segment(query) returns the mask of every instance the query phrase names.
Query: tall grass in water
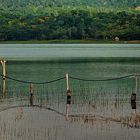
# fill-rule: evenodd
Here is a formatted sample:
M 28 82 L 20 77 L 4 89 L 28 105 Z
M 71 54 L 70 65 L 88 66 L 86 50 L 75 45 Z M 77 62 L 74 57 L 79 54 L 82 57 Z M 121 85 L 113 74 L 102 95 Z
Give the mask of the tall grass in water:
M 114 131 L 115 131 L 113 126 L 115 122 L 116 128 L 126 127 L 137 128 L 139 131 L 140 119 L 139 113 L 138 111 L 140 107 L 139 102 L 139 96 L 137 96 L 137 114 L 131 108 L 130 97 L 135 88 L 135 81 L 133 78 L 123 79 L 123 80 L 103 82 L 87 82 L 75 80 L 70 79 L 70 86 L 72 98 L 72 103 L 69 109 L 69 117 L 68 121 L 65 121 L 66 95 L 66 84 L 64 79 L 61 81 L 55 83 L 39 85 L 33 85 L 34 105 L 37 105 L 41 108 L 35 107 L 21 107 L 25 105 L 29 105 L 29 84 L 24 85 L 16 82 L 7 81 L 7 88 L 6 97 L 1 99 L 1 103 L 0 110 L 7 108 L 6 110 L 0 112 L 0 136 L 1 140 L 16 140 L 20 139 L 33 140 L 43 139 L 56 140 L 65 140 L 74 139 L 76 140 L 98 138 L 103 139 L 104 135 L 110 140 L 115 137 L 118 139 L 122 138 L 125 139 L 122 135 L 118 136 Z M 135 139 L 140 136 L 138 132 L 137 134 L 137 130 L 133 129 L 132 132 L 128 129 L 124 130 L 128 133 L 124 136 L 128 139 L 132 139 L 135 133 Z M 101 136 L 97 135 L 101 132 Z M 138 93 L 139 91 L 139 85 L 138 87 Z M 12 107 L 16 106 L 18 107 L 13 108 Z M 12 108 L 8 108 L 9 106 Z

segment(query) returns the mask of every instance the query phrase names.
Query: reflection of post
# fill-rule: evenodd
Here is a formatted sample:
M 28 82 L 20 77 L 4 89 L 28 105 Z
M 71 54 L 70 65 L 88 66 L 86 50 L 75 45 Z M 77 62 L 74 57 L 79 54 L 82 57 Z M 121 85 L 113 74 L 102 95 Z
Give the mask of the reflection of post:
M 135 91 L 136 95 L 137 93 L 138 89 L 137 91 L 138 87 L 138 79 L 136 75 L 135 78 Z
M 134 112 L 136 112 L 136 96 L 137 94 L 138 82 L 137 76 L 135 76 L 135 92 L 131 94 L 131 104 L 132 110 L 135 110 Z
M 132 125 L 136 126 L 137 124 L 137 120 L 136 122 L 137 116 L 137 110 L 136 112 L 137 106 L 136 101 L 136 97 L 138 90 L 138 80 L 136 75 L 135 77 L 135 92 L 131 94 L 131 101 L 132 115 L 132 119 L 134 122 L 134 124 Z
M 71 103 L 71 94 L 69 84 L 69 76 L 70 75 L 66 74 L 66 79 L 67 93 L 67 97 L 66 110 L 66 120 L 68 120 L 68 115 L 69 117 L 68 113 L 69 115 L 69 107 Z
M 131 117 L 132 121 L 132 126 L 136 127 L 137 125 L 137 113 L 136 108 L 137 110 L 136 101 L 136 93 L 132 93 L 131 97 L 131 101 L 132 115 L 132 119 Z
M 4 80 L 2 80 L 2 97 L 5 97 L 6 95 L 6 81 Z
M 132 115 L 133 120 L 134 118 L 134 123 L 137 116 L 137 114 L 136 107 L 137 109 L 136 102 L 136 93 L 132 93 L 131 96 L 131 101 Z
M 30 83 L 30 106 L 33 106 L 33 85 L 34 84 Z
M 132 93 L 131 98 L 131 105 L 132 109 L 136 109 L 136 94 L 134 93 Z
M 2 65 L 2 96 L 5 97 L 6 95 L 6 61 L 4 60 L 2 60 L 0 61 Z
M 132 115 L 130 120 L 131 124 L 131 127 L 137 127 L 137 112 L 136 108 L 137 110 L 136 98 L 138 90 L 138 81 L 137 76 L 133 77 L 135 78 L 135 87 L 134 91 L 131 95 L 131 106 L 132 110 L 131 115 Z

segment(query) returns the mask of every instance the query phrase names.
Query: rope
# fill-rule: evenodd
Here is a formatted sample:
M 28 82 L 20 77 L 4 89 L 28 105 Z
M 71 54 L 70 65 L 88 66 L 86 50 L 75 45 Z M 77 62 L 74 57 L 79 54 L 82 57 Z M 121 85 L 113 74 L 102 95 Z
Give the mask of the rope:
M 96 81 L 94 82 L 103 81 L 110 81 L 123 79 L 136 76 L 140 76 L 140 75 L 128 75 L 120 77 L 106 79 L 87 79 L 79 78 L 71 76 L 68 77 L 75 80 L 86 81 L 90 81 L 88 82 Z
M 88 82 L 92 81 L 90 82 L 95 81 L 95 82 L 102 81 L 111 81 L 123 79 L 131 77 L 140 76 L 139 74 L 135 74 L 137 75 L 128 75 L 120 77 L 113 78 L 103 79 L 86 79 L 70 76 L 68 77 L 75 80 L 86 81 L 90 81 Z M 22 83 L 29 84 L 29 83 L 36 84 L 47 84 L 59 81 L 63 79 L 65 79 L 65 77 L 63 77 L 53 80 L 49 81 L 39 82 L 26 81 L 17 79 L 7 76 L 5 76 L 5 78 L 15 81 Z M 4 75 L 0 74 L 1 77 L 4 77 L 2 76 Z
M 63 79 L 65 79 L 65 77 L 62 77 L 54 80 L 41 82 L 37 82 L 27 81 L 17 79 L 7 76 L 5 76 L 5 78 L 15 81 L 22 83 L 29 84 L 29 83 L 36 84 L 47 84 L 59 81 Z M 4 77 L 3 76 L 1 73 L 0 76 Z

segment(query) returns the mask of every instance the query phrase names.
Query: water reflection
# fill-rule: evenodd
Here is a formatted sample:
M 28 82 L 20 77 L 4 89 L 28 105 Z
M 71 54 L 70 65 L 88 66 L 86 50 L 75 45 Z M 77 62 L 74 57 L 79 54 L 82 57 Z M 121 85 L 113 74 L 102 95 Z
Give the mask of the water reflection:
M 24 114 L 23 109 L 22 107 L 17 107 L 16 112 L 16 116 L 15 120 L 19 120 L 23 118 Z
M 89 139 L 96 138 L 97 140 L 101 139 L 102 140 L 106 138 L 110 140 L 115 137 L 116 137 L 117 140 L 126 138 L 130 140 L 134 137 L 135 140 L 139 140 L 138 139 L 140 135 L 139 130 L 139 126 L 133 126 L 133 124 L 136 120 L 140 125 L 140 119 L 134 120 L 130 116 L 123 118 L 124 117 L 116 118 L 107 118 L 99 116 L 69 116 L 69 121 L 65 121 L 63 117 L 49 111 L 43 109 L 31 108 L 23 107 L 25 108 L 19 109 L 18 107 L 18 111 L 13 109 L 9 111 L 7 111 L 2 114 L 0 114 L 0 136 L 1 140 L 5 140 L 5 139 L 9 140 L 14 139 L 12 140 L 24 139 L 29 140 L 44 139 L 42 140 L 49 139 L 54 140 L 54 139 L 58 140 L 75 139 L 81 140 L 82 139 L 87 140 L 85 139 L 91 140 Z M 24 117 L 21 117 L 22 111 L 24 112 Z M 18 114 L 18 118 L 17 120 L 17 116 Z
M 132 94 L 135 90 L 135 78 L 129 78 L 127 79 L 110 82 L 85 82 L 70 80 L 70 88 L 71 92 L 70 103 L 67 97 L 66 82 L 63 80 L 55 83 L 39 85 L 34 85 L 34 89 L 32 93 L 29 89 L 30 84 L 23 84 L 8 80 L 6 80 L 6 96 L 0 99 L 0 140 L 17 140 L 21 139 L 30 140 L 46 140 L 44 139 L 53 140 L 86 140 L 97 139 L 101 140 L 106 139 L 110 140 L 114 139 L 118 140 L 122 139 L 135 140 L 139 140 L 140 134 L 140 111 L 139 113 L 140 105 L 140 97 L 137 93 L 137 98 L 132 102 Z M 87 69 L 84 64 L 79 64 L 80 68 L 74 64 L 52 64 L 53 69 L 50 69 L 51 65 L 43 63 L 45 67 L 43 67 L 37 64 L 28 63 L 23 63 L 23 65 L 12 64 L 9 65 L 9 73 L 13 76 L 18 77 L 18 79 L 25 79 L 37 82 L 39 77 L 42 81 L 53 79 L 62 75 L 67 70 L 71 73 L 79 74 L 79 76 L 86 76 L 90 79 L 104 75 L 111 77 L 117 76 L 127 71 L 130 75 L 133 71 L 138 71 L 140 65 L 135 65 L 135 70 L 132 64 L 127 64 L 128 66 L 124 64 L 118 64 L 117 66 L 113 64 L 99 64 L 101 65 L 90 63 L 90 65 L 86 63 Z M 14 72 L 15 65 L 19 68 Z M 96 72 L 98 68 L 100 68 L 100 72 Z M 82 75 L 82 74 L 86 68 L 86 73 Z M 28 75 L 26 72 L 27 68 L 29 71 Z M 32 69 L 28 66 L 32 64 Z M 138 83 L 138 93 L 140 88 Z M 39 75 L 36 73 L 40 70 Z M 67 106 L 68 102 L 71 104 Z M 113 70 L 110 70 L 111 66 Z M 33 96 L 30 94 L 33 93 Z M 50 74 L 54 73 L 54 75 Z

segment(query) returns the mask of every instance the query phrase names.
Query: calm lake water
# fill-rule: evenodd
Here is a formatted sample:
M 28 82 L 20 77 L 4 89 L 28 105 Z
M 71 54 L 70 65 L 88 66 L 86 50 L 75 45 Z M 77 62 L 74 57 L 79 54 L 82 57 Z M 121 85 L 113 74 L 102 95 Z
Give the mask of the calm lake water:
M 59 59 L 62 58 L 85 58 L 104 57 L 140 57 L 140 45 L 138 44 L 103 44 L 101 45 L 97 44 L 91 45 L 93 44 L 49 44 L 45 45 L 41 44 L 29 44 L 31 45 L 25 44 L 4 44 L 0 44 L 0 56 L 4 58 L 11 59 L 28 59 L 33 59 L 37 60 L 40 59 L 59 58 Z
M 69 108 L 69 117 L 67 121 L 65 117 L 66 111 L 66 82 L 65 78 L 55 82 L 47 84 L 33 84 L 34 103 L 35 107 L 28 107 L 29 103 L 29 83 L 21 83 L 10 79 L 6 79 L 6 96 L 0 98 L 0 140 L 81 140 L 90 140 L 94 139 L 101 140 L 105 139 L 108 140 L 138 140 L 140 136 L 140 77 L 138 77 L 137 95 L 136 104 L 136 110 L 131 108 L 133 105 L 130 101 L 131 95 L 136 89 L 136 81 L 135 77 L 127 77 L 129 78 L 111 81 L 82 81 L 70 78 L 70 86 L 72 97 L 72 103 Z M 107 79 L 129 75 L 140 74 L 140 44 L 111 44 L 101 45 L 93 44 L 95 45 L 88 44 L 80 45 L 72 44 L 66 45 L 61 44 L 57 45 L 53 44 L 41 45 L 37 44 L 33 45 L 26 45 L 7 44 L 3 45 L 0 45 L 0 58 L 6 59 L 7 76 L 20 80 L 34 82 L 42 82 L 54 80 L 58 78 L 64 77 L 67 72 L 70 76 L 85 79 Z M 1 96 L 3 92 L 2 87 L 3 83 L 1 81 L 0 85 L 1 91 Z M 0 71 L 2 70 L 0 66 Z

